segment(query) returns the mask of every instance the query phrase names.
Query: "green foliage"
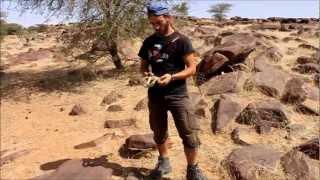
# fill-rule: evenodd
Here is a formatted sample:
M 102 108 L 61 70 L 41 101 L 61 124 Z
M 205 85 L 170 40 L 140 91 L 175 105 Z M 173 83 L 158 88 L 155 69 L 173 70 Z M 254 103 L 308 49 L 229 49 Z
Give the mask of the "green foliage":
M 226 15 L 226 13 L 227 13 L 231 10 L 232 4 L 226 3 L 218 3 L 220 4 L 216 4 L 210 7 L 210 10 L 209 8 L 208 12 L 213 14 L 212 16 L 219 21 L 221 21 L 225 19 Z
M 188 9 L 189 11 L 188 3 L 186 2 L 182 2 L 182 3 L 174 5 L 172 8 L 173 11 L 175 15 L 180 16 L 188 16 Z

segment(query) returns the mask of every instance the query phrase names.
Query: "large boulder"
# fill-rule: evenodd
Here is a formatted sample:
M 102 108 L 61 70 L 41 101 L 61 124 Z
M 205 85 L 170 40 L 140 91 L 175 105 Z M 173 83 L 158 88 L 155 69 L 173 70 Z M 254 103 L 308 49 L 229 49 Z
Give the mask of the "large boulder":
M 290 78 L 290 75 L 283 71 L 275 68 L 267 68 L 263 70 L 265 71 L 259 72 L 258 72 L 253 76 L 255 86 L 264 94 L 273 97 L 278 97 L 282 94 L 284 89 L 287 82 Z
M 262 145 L 258 144 L 256 145 L 252 145 L 237 149 L 233 150 L 225 160 L 226 168 L 228 169 L 231 180 L 256 180 L 260 179 L 259 174 L 263 174 L 258 172 L 265 172 L 264 174 L 273 174 L 276 170 L 276 168 L 280 161 L 281 153 L 275 150 L 267 145 Z
M 286 127 L 289 123 L 288 113 L 287 112 L 284 105 L 277 101 L 271 100 L 267 100 L 269 101 L 262 101 L 251 103 L 243 110 L 237 118 L 236 120 L 238 123 L 250 125 L 257 125 L 255 126 L 262 124 L 277 128 L 282 128 Z
M 256 38 L 252 36 L 247 33 L 239 33 L 228 36 L 224 38 L 222 44 L 215 47 L 211 50 L 205 53 L 201 62 L 197 66 L 197 74 L 198 78 L 197 84 L 200 85 L 206 81 L 207 81 L 213 76 L 221 74 L 221 72 L 229 72 L 234 71 L 229 67 L 239 63 L 243 63 L 249 54 L 255 49 L 256 43 Z
M 216 133 L 221 132 L 225 130 L 228 124 L 235 120 L 236 116 L 237 118 L 241 112 L 245 107 L 245 103 L 240 103 L 240 101 L 235 98 L 231 96 L 226 95 L 222 95 L 221 98 L 216 101 L 214 105 L 211 109 L 212 117 L 212 129 L 214 133 Z
M 244 72 L 240 71 L 235 71 L 237 72 L 226 73 L 215 77 L 210 79 L 210 80 L 200 86 L 200 90 L 205 94 L 210 96 L 213 95 L 227 93 L 236 93 L 241 91 L 246 79 L 246 75 Z
M 284 170 L 288 175 L 290 179 L 301 180 L 315 180 L 319 179 L 319 163 L 316 161 L 309 158 L 303 153 L 296 150 L 294 150 L 289 152 L 281 158 L 281 163 L 283 166 Z

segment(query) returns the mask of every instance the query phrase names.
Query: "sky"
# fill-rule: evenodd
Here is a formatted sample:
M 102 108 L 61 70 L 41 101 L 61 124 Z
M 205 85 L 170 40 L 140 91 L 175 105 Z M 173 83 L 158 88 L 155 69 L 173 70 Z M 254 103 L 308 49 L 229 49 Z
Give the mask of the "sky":
M 211 16 L 207 11 L 211 5 L 223 2 L 232 4 L 233 6 L 230 12 L 228 13 L 228 17 L 238 16 L 250 18 L 257 18 L 280 17 L 293 17 L 295 18 L 300 17 L 300 18 L 304 17 L 308 18 L 310 17 L 319 18 L 319 8 L 320 8 L 318 0 L 227 0 L 223 1 L 219 0 L 189 0 L 189 15 L 197 17 L 209 17 Z M 52 18 L 45 17 L 39 14 L 35 14 L 34 12 L 27 12 L 22 15 L 21 16 L 21 12 L 17 11 L 14 7 L 14 3 L 7 3 L 10 1 L 1 0 L 1 11 L 5 11 L 7 14 L 7 22 L 20 24 L 26 27 L 33 25 L 40 24 L 52 24 L 63 23 L 63 19 L 61 18 L 50 17 Z

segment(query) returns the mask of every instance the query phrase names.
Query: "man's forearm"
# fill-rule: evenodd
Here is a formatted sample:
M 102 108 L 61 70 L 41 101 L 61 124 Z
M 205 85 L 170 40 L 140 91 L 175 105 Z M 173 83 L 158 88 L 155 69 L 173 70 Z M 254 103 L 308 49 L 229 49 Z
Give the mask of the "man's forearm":
M 188 68 L 184 69 L 184 70 L 174 74 L 172 74 L 172 80 L 180 80 L 187 79 L 189 77 L 194 75 L 196 71 L 195 68 Z

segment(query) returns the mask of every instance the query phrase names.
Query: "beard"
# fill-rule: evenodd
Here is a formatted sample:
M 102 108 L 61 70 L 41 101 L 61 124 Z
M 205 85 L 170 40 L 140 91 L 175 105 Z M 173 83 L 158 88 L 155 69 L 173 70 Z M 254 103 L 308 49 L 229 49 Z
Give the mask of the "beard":
M 163 25 L 163 27 L 156 31 L 157 33 L 161 35 L 165 35 L 169 30 L 170 26 L 170 23 L 167 21 L 165 25 Z

